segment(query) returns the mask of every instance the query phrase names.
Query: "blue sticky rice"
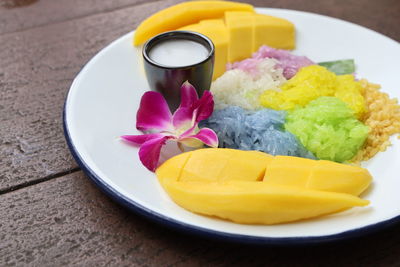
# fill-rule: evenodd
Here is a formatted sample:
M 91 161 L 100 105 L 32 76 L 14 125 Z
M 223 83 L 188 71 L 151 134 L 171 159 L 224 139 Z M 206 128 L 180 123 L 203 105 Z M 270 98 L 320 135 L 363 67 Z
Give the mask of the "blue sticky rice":
M 286 112 L 269 109 L 264 109 L 257 111 L 248 111 L 236 106 L 231 106 L 224 109 L 214 111 L 211 117 L 206 120 L 201 122 L 200 127 L 207 127 L 213 129 L 219 137 L 219 147 L 246 150 L 258 150 L 273 155 L 280 155 L 295 156 L 315 159 L 314 155 L 303 147 L 294 135 L 289 132 L 284 130 L 283 126 L 285 122 Z

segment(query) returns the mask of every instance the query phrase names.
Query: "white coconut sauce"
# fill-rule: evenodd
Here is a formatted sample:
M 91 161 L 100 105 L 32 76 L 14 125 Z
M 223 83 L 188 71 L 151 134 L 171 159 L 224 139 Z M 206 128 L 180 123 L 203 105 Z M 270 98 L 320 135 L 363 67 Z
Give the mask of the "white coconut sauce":
M 183 39 L 173 39 L 171 40 L 167 40 L 160 42 L 151 48 L 149 55 L 150 59 L 159 64 L 166 66 L 175 67 L 179 67 L 191 65 L 202 62 L 204 60 L 208 57 L 209 53 L 208 49 L 200 43 L 194 41 Z

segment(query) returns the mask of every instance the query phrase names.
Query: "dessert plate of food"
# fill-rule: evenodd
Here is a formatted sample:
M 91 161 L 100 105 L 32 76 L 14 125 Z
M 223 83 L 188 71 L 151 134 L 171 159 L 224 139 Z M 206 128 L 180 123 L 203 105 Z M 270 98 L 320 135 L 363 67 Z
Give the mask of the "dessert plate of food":
M 367 234 L 400 221 L 400 195 L 397 191 L 400 186 L 400 142 L 400 108 L 398 104 L 400 79 L 396 72 L 400 61 L 400 46 L 398 42 L 366 28 L 341 20 L 316 14 L 285 9 L 255 8 L 246 4 L 221 1 L 197 1 L 183 3 L 158 12 L 141 23 L 138 29 L 121 37 L 106 47 L 90 60 L 74 80 L 66 99 L 64 110 L 64 129 L 67 142 L 74 158 L 93 182 L 119 203 L 136 212 L 159 223 L 197 235 L 239 242 L 267 244 L 301 244 L 339 240 Z M 162 90 L 152 92 L 143 66 L 142 45 L 157 34 L 174 30 L 196 32 L 208 37 L 215 45 L 214 68 L 210 90 L 199 88 L 190 80 L 180 83 L 180 106 L 171 111 Z

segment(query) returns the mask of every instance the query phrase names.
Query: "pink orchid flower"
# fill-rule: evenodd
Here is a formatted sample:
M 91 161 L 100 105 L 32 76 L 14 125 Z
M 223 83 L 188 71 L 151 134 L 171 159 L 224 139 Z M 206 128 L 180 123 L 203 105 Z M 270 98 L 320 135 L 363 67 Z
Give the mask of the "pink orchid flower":
M 147 92 L 142 96 L 139 109 L 137 113 L 137 120 L 136 125 L 137 129 L 146 133 L 139 135 L 125 135 L 120 138 L 140 146 L 139 153 L 139 157 L 144 166 L 154 172 L 159 163 L 160 153 L 162 146 L 166 144 L 167 140 L 173 140 L 192 148 L 196 148 L 201 147 L 205 144 L 212 147 L 218 147 L 218 138 L 215 132 L 208 128 L 203 128 L 199 129 L 198 124 L 201 120 L 207 119 L 212 114 L 214 106 L 213 96 L 210 91 L 205 91 L 200 99 L 195 89 L 189 82 L 185 82 L 181 87 L 181 104 L 172 116 L 167 103 L 161 93 L 152 91 Z

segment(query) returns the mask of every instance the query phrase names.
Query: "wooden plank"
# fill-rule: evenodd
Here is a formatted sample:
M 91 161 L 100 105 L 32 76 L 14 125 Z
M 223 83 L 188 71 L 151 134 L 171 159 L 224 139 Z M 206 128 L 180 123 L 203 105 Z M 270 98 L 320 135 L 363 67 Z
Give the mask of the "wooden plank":
M 95 0 L 87 0 L 85 1 L 79 0 L 57 1 L 49 0 L 4 0 L 0 2 L 0 34 L 20 31 L 48 24 L 52 24 L 99 13 L 108 12 L 118 9 L 124 8 L 151 1 L 143 0 L 115 0 L 111 1 Z
M 79 266 L 226 266 L 270 266 L 280 265 L 287 266 L 320 265 L 333 264 L 337 266 L 366 266 L 378 264 L 382 266 L 393 266 L 398 264 L 398 256 L 400 252 L 400 227 L 391 228 L 384 232 L 352 241 L 307 247 L 258 247 L 246 245 L 227 244 L 184 235 L 159 226 L 129 212 L 110 200 L 91 183 L 80 171 L 73 174 L 42 183 L 0 196 L 0 266 L 62 266 L 66 265 Z
M 0 3 L 0 34 L 19 31 L 52 23 L 56 23 L 76 18 L 103 12 L 107 12 L 147 2 L 146 0 L 116 0 L 112 1 L 92 0 L 70 0 L 61 2 L 49 0 L 31 0 L 27 1 L 15 0 L 6 0 Z M 368 0 L 350 1 L 340 0 L 342 1 L 331 0 L 321 1 L 316 5 L 314 1 L 304 0 L 274 0 L 266 2 L 262 0 L 252 0 L 250 1 L 241 1 L 251 3 L 257 6 L 284 8 L 307 11 L 333 16 L 357 23 L 361 23 L 365 26 L 378 31 L 395 39 L 400 41 L 400 34 L 393 33 L 393 25 L 398 23 L 398 15 L 400 12 L 400 6 L 398 0 L 392 0 L 372 1 Z M 18 2 L 32 3 L 28 5 L 17 5 Z M 384 13 L 386 19 L 381 19 Z
M 135 28 L 145 17 L 159 9 L 177 2 L 176 0 L 169 0 L 161 3 L 155 2 L 66 22 L 37 28 L 21 33 L 8 34 L 0 36 L 0 121 L 0 168 L 2 172 L 0 180 L 0 191 L 28 182 L 75 168 L 76 164 L 72 159 L 65 143 L 62 128 L 62 109 L 66 94 L 73 79 L 86 62 L 102 48 L 113 40 Z

